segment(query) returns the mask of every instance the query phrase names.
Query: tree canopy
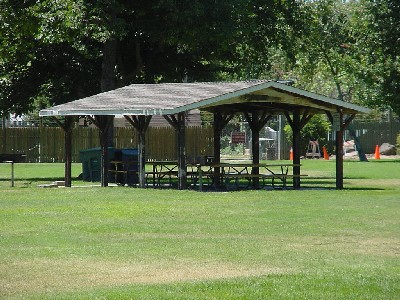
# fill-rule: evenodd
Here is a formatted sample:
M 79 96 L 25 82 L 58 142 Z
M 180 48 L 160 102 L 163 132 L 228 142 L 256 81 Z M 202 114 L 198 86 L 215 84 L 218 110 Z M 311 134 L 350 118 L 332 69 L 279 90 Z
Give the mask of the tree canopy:
M 250 0 L 217 1 L 209 0 L 166 0 L 144 1 L 114 0 L 26 0 L 22 1 L 0 0 L 0 109 L 4 115 L 12 111 L 18 114 L 73 100 L 132 83 L 144 83 L 249 79 L 264 77 L 275 79 L 295 78 L 298 86 L 348 101 L 355 101 L 375 107 L 385 108 L 390 107 L 399 114 L 399 39 L 399 3 L 394 0 L 358 0 L 346 1 L 332 0 L 320 1 L 280 0 L 272 1 Z

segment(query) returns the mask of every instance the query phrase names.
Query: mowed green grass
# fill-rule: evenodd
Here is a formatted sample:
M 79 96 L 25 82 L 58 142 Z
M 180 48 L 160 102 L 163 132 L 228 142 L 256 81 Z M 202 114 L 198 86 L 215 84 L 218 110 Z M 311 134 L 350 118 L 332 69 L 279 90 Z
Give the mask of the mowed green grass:
M 7 166 L 1 165 L 0 174 L 0 299 L 11 299 L 400 299 L 400 160 L 367 162 L 345 161 L 345 190 L 334 190 L 335 161 L 309 160 L 303 162 L 302 170 L 311 176 L 303 181 L 304 188 L 300 190 L 209 192 L 143 189 L 120 187 L 82 187 L 82 182 L 74 181 L 75 188 L 42 189 L 35 184 L 62 178 L 63 164 L 16 164 L 16 188 L 9 187 Z M 73 165 L 73 177 L 80 173 L 80 165 Z

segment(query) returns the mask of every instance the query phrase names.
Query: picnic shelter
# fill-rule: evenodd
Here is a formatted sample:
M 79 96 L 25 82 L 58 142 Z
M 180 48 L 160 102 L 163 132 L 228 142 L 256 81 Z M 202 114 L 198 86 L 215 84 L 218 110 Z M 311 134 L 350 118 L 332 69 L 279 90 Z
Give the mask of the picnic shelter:
M 336 158 L 336 189 L 343 189 L 343 132 L 358 113 L 368 113 L 369 109 L 361 106 L 331 98 L 294 87 L 284 82 L 265 80 L 255 80 L 253 81 L 142 84 L 133 84 L 113 90 L 41 110 L 39 116 L 44 117 L 52 117 L 63 128 L 65 135 L 65 186 L 71 186 L 71 159 L 72 127 L 74 118 L 86 116 L 99 128 L 102 153 L 101 186 L 108 186 L 107 138 L 114 116 L 124 116 L 138 133 L 139 177 L 139 187 L 145 187 L 145 162 L 146 152 L 145 145 L 146 131 L 152 116 L 159 115 L 163 116 L 176 131 L 178 147 L 178 189 L 185 189 L 187 180 L 187 165 L 185 145 L 185 117 L 188 112 L 195 109 L 211 112 L 214 117 L 213 131 L 214 135 L 214 163 L 220 163 L 221 133 L 226 124 L 237 114 L 242 114 L 250 126 L 252 137 L 252 162 L 255 166 L 260 162 L 259 151 L 259 139 L 260 131 L 271 118 L 276 115 L 284 115 L 293 132 L 293 188 L 300 189 L 300 132 L 314 114 L 326 114 L 332 124 L 332 130 L 336 132 L 335 150 Z M 254 176 L 254 186 L 257 186 L 258 176 Z M 254 167 L 252 173 L 257 174 L 258 168 Z M 217 167 L 214 172 L 219 172 Z

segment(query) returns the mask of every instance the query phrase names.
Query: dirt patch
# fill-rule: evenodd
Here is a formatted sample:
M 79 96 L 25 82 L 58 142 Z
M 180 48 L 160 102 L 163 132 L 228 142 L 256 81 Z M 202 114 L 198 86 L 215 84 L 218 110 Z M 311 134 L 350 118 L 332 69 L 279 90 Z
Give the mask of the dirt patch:
M 57 291 L 68 291 L 105 286 L 117 286 L 129 284 L 151 284 L 206 280 L 240 277 L 256 276 L 272 274 L 288 274 L 289 270 L 264 266 L 252 267 L 212 262 L 191 262 L 181 263 L 173 267 L 169 266 L 119 262 L 84 260 L 33 260 L 31 261 L 21 261 L 6 266 L 0 274 L 0 297 L 46 293 Z
M 290 247 L 294 249 L 300 249 L 304 250 L 311 249 L 318 249 L 333 250 L 342 253 L 366 255 L 374 255 L 382 257 L 398 257 L 400 254 L 400 240 L 396 239 L 378 238 L 378 237 L 366 239 L 361 239 L 354 236 L 342 236 L 337 238 L 329 237 L 331 238 L 311 237 L 305 238 L 299 241 L 289 242 Z

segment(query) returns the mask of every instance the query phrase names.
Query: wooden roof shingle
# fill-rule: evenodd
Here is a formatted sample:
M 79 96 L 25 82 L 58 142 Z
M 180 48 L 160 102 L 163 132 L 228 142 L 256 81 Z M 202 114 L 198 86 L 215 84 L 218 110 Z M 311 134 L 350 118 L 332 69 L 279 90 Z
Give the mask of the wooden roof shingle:
M 113 90 L 52 107 L 40 111 L 40 116 L 64 116 L 97 115 L 164 115 L 173 114 L 194 109 L 212 110 L 217 107 L 236 105 L 240 107 L 250 106 L 255 104 L 259 107 L 263 106 L 275 108 L 279 110 L 286 110 L 293 106 L 301 106 L 319 110 L 335 111 L 339 108 L 349 112 L 369 112 L 367 108 L 312 93 L 277 82 L 266 80 L 257 80 L 253 81 L 225 82 L 179 83 L 145 84 L 134 84 Z

